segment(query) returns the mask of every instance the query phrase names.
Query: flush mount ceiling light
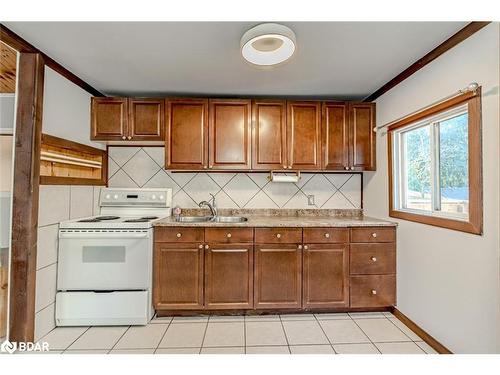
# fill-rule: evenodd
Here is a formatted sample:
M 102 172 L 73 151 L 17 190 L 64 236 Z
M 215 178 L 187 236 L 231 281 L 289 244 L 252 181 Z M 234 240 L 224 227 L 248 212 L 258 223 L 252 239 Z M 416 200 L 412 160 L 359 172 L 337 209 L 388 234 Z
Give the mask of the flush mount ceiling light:
M 275 65 L 283 62 L 287 60 L 294 54 L 296 47 L 296 40 L 294 32 L 289 28 L 280 24 L 270 23 L 266 23 L 257 26 L 247 31 L 240 40 L 241 52 L 244 58 L 249 62 L 256 65 L 265 66 Z

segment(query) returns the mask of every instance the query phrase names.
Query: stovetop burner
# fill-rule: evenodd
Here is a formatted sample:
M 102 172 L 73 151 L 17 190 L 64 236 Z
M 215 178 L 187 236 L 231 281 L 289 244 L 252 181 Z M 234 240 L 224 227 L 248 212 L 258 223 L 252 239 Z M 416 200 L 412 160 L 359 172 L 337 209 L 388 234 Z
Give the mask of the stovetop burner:
M 101 221 L 99 220 L 115 220 L 121 218 L 118 216 L 99 216 L 94 219 Z
M 124 222 L 133 223 L 147 222 L 150 220 L 148 219 L 143 218 L 139 218 L 137 219 L 132 219 L 124 220 Z
M 91 222 L 99 222 L 101 221 L 95 218 L 91 219 L 86 219 L 78 220 L 78 222 L 90 223 Z
M 158 219 L 158 216 L 144 216 L 139 219 L 144 219 L 149 220 Z

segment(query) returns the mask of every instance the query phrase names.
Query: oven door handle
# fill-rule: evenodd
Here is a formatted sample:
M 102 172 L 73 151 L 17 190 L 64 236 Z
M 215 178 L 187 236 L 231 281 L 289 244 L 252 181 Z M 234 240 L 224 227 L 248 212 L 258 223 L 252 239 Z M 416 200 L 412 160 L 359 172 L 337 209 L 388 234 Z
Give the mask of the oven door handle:
M 109 238 L 118 239 L 141 239 L 150 237 L 149 233 L 145 232 L 140 232 L 136 233 L 132 232 L 59 232 L 59 238 L 70 239 L 105 239 Z

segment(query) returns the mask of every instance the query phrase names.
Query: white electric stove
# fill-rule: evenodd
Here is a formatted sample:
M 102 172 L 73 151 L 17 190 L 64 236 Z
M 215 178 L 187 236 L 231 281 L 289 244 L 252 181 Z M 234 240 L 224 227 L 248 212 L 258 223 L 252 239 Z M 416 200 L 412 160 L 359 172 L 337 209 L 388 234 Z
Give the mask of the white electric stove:
M 125 189 L 103 188 L 100 193 L 99 208 L 99 215 L 61 222 L 59 226 L 59 245 L 56 308 L 56 326 L 101 325 L 144 325 L 151 319 L 154 313 L 152 302 L 153 222 L 171 215 L 172 189 Z

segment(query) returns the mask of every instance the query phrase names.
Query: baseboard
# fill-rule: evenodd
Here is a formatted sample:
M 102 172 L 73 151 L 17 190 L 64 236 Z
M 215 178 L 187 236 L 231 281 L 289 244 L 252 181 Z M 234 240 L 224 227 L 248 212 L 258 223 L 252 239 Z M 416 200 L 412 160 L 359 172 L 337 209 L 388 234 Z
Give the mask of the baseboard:
M 393 307 L 392 310 L 393 315 L 403 323 L 422 339 L 425 342 L 440 354 L 453 354 L 451 351 L 430 335 L 410 319 L 395 307 Z

